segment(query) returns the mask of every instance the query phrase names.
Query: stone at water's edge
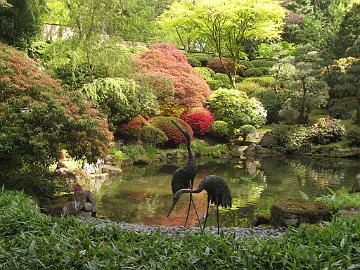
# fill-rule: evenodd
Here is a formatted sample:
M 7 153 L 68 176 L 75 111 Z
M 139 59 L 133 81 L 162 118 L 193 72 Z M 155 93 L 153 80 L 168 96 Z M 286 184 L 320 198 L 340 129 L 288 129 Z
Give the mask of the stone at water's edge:
M 330 210 L 327 205 L 317 202 L 311 200 L 307 200 L 295 198 L 285 198 L 272 205 L 271 210 L 271 217 L 270 221 L 272 225 L 277 226 L 298 226 L 303 223 L 309 223 L 313 224 L 321 221 L 325 221 L 330 220 L 331 216 Z
M 68 194 L 60 196 L 56 198 L 41 206 L 42 210 L 45 214 L 57 216 L 72 215 L 78 216 L 79 215 L 84 215 L 84 213 L 89 213 L 94 216 L 96 215 L 96 202 L 94 197 L 90 191 L 85 190 L 72 194 Z
M 357 174 L 354 180 L 352 187 L 351 192 L 354 193 L 360 192 L 360 174 Z

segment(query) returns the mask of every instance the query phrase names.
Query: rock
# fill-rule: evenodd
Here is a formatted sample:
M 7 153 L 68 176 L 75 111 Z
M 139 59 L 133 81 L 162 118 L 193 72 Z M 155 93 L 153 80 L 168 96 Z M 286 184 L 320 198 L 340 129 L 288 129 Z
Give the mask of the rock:
M 122 173 L 122 169 L 118 167 L 109 165 L 103 165 L 102 167 L 102 171 L 105 173 L 109 173 L 111 175 L 118 175 Z
M 266 132 L 262 137 L 259 144 L 264 147 L 270 147 L 275 144 L 276 136 L 269 131 L 270 132 Z
M 303 223 L 317 223 L 323 220 L 330 220 L 331 216 L 330 210 L 327 205 L 322 203 L 309 200 L 300 199 L 294 198 L 285 198 L 275 203 L 271 208 L 271 214 L 270 223 L 275 226 L 298 226 Z
M 95 198 L 91 192 L 86 190 L 85 190 L 72 194 L 68 194 L 59 196 L 53 200 L 42 206 L 43 212 L 47 214 L 56 216 L 73 215 L 79 215 L 83 212 L 90 212 L 90 215 L 96 216 L 96 202 Z
M 231 146 L 230 156 L 231 155 L 233 157 L 242 157 L 244 154 L 244 152 L 240 146 L 239 146 L 233 145 L 235 146 Z
M 270 224 L 270 218 L 265 216 L 259 215 L 257 216 L 256 216 L 254 224 L 254 228 L 255 227 L 262 225 L 266 225 Z
M 351 192 L 354 193 L 360 192 L 360 174 L 357 174 L 355 177 L 352 187 Z

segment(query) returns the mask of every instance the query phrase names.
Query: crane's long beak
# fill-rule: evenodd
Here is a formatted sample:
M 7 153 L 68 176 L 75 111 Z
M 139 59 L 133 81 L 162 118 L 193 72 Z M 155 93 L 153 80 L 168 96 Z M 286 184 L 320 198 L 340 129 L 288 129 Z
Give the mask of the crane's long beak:
M 167 217 L 169 217 L 175 206 L 177 202 L 178 201 L 173 201 L 171 208 L 167 215 Z

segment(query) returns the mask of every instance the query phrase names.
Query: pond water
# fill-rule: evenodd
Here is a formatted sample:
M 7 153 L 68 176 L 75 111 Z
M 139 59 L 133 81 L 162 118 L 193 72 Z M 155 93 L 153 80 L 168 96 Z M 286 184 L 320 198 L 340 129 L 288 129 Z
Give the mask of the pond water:
M 257 159 L 237 160 L 198 160 L 199 171 L 195 181 L 195 188 L 204 176 L 215 174 L 221 177 L 229 184 L 233 198 L 233 207 L 227 210 L 221 209 L 220 215 L 221 225 L 229 227 L 236 226 L 246 227 L 253 223 L 256 215 L 261 214 L 269 214 L 269 210 L 272 203 L 284 197 L 301 197 L 301 191 L 311 198 L 312 197 L 330 193 L 329 189 L 336 190 L 343 187 L 349 189 L 356 174 L 360 172 L 360 159 L 318 159 L 299 157 L 286 157 L 282 156 Z M 122 175 L 111 178 L 104 183 L 97 194 L 98 200 L 98 213 L 113 220 L 151 225 L 178 226 L 184 225 L 189 198 L 187 194 L 183 195 L 169 218 L 165 217 L 172 204 L 171 181 L 172 174 L 180 164 L 175 165 L 149 165 L 145 167 L 129 167 L 124 169 Z M 205 191 L 199 194 L 194 194 L 195 203 L 202 217 L 206 212 L 207 195 Z M 195 212 L 192 207 L 189 219 L 190 226 L 198 224 Z M 209 225 L 216 225 L 215 208 L 210 209 Z

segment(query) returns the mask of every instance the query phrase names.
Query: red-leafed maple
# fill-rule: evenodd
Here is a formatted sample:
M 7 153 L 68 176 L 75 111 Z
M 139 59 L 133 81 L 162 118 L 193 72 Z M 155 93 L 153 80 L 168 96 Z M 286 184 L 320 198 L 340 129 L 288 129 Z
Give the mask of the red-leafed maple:
M 185 107 L 202 107 L 207 98 L 212 92 L 207 84 L 196 72 L 189 64 L 185 55 L 173 45 L 161 43 L 163 44 L 156 44 L 150 47 L 148 51 L 136 57 L 135 56 L 135 61 L 143 68 L 142 72 L 149 76 L 154 75 L 158 75 L 160 74 L 169 79 L 173 82 L 175 98 L 176 103 Z
M 173 117 L 168 117 L 158 116 L 160 117 L 156 117 L 149 119 L 148 123 L 160 129 L 165 133 L 168 138 L 170 143 L 176 144 L 185 143 L 186 141 L 185 137 L 173 123 L 172 121 L 176 121 L 179 125 L 180 126 L 190 134 L 191 140 L 193 137 L 193 131 L 192 129 L 186 122 L 179 118 Z
M 195 108 L 187 110 L 179 117 L 182 119 L 190 125 L 195 133 L 201 135 L 203 135 L 211 130 L 212 125 L 215 119 L 211 112 L 208 110 L 204 108 Z
M 133 138 L 139 138 L 141 134 L 141 129 L 145 124 L 146 126 L 147 122 L 145 118 L 141 115 L 138 115 L 135 117 L 129 122 L 125 124 L 120 125 L 118 129 L 118 134 L 122 137 L 126 139 Z

